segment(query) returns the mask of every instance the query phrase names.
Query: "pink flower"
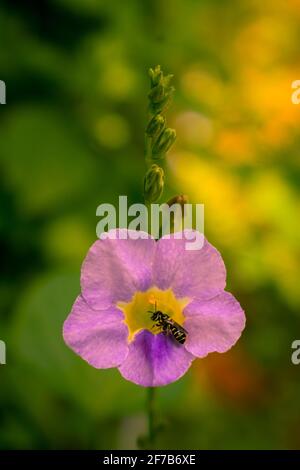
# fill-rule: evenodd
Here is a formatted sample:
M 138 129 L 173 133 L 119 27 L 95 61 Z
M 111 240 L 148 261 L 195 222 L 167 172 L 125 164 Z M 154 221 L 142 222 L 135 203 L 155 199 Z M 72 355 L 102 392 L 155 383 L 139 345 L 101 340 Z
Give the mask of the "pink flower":
M 124 378 L 142 386 L 163 386 L 175 381 L 185 374 L 194 359 L 204 357 L 211 352 L 224 352 L 231 348 L 239 338 L 245 325 L 245 315 L 237 300 L 229 293 L 225 291 L 226 270 L 219 252 L 205 240 L 202 249 L 188 252 L 185 248 L 186 238 L 175 239 L 173 234 L 156 241 L 147 234 L 121 229 L 108 232 L 106 239 L 96 241 L 90 249 L 82 266 L 81 281 L 82 292 L 75 301 L 71 312 L 64 324 L 63 333 L 64 339 L 68 346 L 95 368 L 106 368 L 117 367 Z M 154 323 L 149 312 L 154 310 L 156 304 L 156 309 L 167 314 L 187 331 L 185 344 L 179 344 L 170 334 L 164 335 L 160 328 L 153 328 Z M 130 233 L 130 238 L 124 239 L 124 237 Z

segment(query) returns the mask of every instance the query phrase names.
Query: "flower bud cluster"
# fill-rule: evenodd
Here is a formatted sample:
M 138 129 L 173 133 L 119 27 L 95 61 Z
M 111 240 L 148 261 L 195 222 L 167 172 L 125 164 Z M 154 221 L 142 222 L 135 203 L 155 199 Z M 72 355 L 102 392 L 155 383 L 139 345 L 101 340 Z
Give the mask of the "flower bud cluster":
M 144 192 L 145 200 L 150 203 L 155 202 L 161 197 L 164 186 L 164 171 L 162 167 L 166 154 L 176 140 L 176 134 L 175 130 L 167 127 L 165 118 L 163 115 L 171 101 L 174 91 L 174 87 L 170 86 L 172 75 L 164 75 L 159 65 L 149 70 L 150 82 L 151 89 L 148 95 L 149 101 L 149 108 L 150 118 L 146 130 L 146 158 L 149 168 L 145 176 L 144 183 Z

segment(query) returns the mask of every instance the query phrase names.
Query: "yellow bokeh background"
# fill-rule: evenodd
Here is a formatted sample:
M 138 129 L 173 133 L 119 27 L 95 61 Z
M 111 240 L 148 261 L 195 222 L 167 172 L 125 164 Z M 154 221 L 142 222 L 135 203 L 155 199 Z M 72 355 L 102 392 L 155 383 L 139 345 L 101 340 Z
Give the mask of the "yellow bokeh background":
M 8 104 L 0 106 L 1 281 L 0 286 L 0 338 L 7 344 L 7 364 L 0 367 L 0 449 L 51 449 L 62 448 L 97 449 L 136 448 L 137 439 L 146 429 L 145 390 L 125 381 L 116 370 L 99 371 L 90 367 L 67 348 L 62 339 L 62 326 L 80 289 L 80 268 L 86 252 L 96 238 L 96 207 L 102 203 L 118 204 L 118 195 L 127 195 L 129 204 L 141 202 L 144 172 L 144 132 L 147 116 L 148 68 L 159 63 L 166 73 L 174 73 L 175 98 L 167 113 L 168 125 L 176 129 L 177 140 L 166 160 L 166 187 L 161 203 L 178 194 L 186 194 L 190 202 L 205 204 L 205 236 L 221 253 L 227 269 L 227 289 L 235 295 L 246 312 L 247 326 L 237 345 L 226 354 L 213 354 L 195 362 L 183 379 L 158 391 L 156 408 L 163 422 L 155 447 L 161 449 L 300 448 L 300 366 L 291 364 L 292 342 L 300 337 L 300 157 L 300 105 L 292 104 L 292 83 L 300 78 L 300 2 L 296 0 L 232 0 L 160 0 L 131 1 L 61 0 L 25 3 L 5 0 L 0 5 L 0 79 L 6 82 Z

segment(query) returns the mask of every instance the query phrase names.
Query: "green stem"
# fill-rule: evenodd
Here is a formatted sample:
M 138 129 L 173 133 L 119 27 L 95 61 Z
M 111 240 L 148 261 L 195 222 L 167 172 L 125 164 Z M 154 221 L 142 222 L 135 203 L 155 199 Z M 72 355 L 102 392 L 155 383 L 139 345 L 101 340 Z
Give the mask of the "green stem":
M 148 168 L 150 166 L 152 154 L 152 138 L 146 134 L 145 137 L 145 155 L 146 167 Z
M 149 443 L 152 448 L 153 443 L 154 445 L 156 431 L 155 426 L 155 399 L 156 389 L 153 387 L 148 387 L 147 392 L 147 402 L 146 406 L 147 410 L 148 426 L 148 437 Z

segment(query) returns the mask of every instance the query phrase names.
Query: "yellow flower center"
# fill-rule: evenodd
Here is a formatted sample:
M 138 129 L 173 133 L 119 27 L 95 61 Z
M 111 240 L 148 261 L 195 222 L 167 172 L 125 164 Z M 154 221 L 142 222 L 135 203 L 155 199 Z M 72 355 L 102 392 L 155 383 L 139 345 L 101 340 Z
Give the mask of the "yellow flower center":
M 157 334 L 161 332 L 161 328 L 154 327 L 155 323 L 151 318 L 151 312 L 160 311 L 170 316 L 170 318 L 182 326 L 185 318 L 183 312 L 185 306 L 189 303 L 190 299 L 186 298 L 177 299 L 171 289 L 163 291 L 156 288 L 152 288 L 145 292 L 136 292 L 131 301 L 127 303 L 122 302 L 118 302 L 117 306 L 124 312 L 124 321 L 128 327 L 129 331 L 128 341 L 132 341 L 136 333 L 143 329 L 150 330 L 153 334 Z

